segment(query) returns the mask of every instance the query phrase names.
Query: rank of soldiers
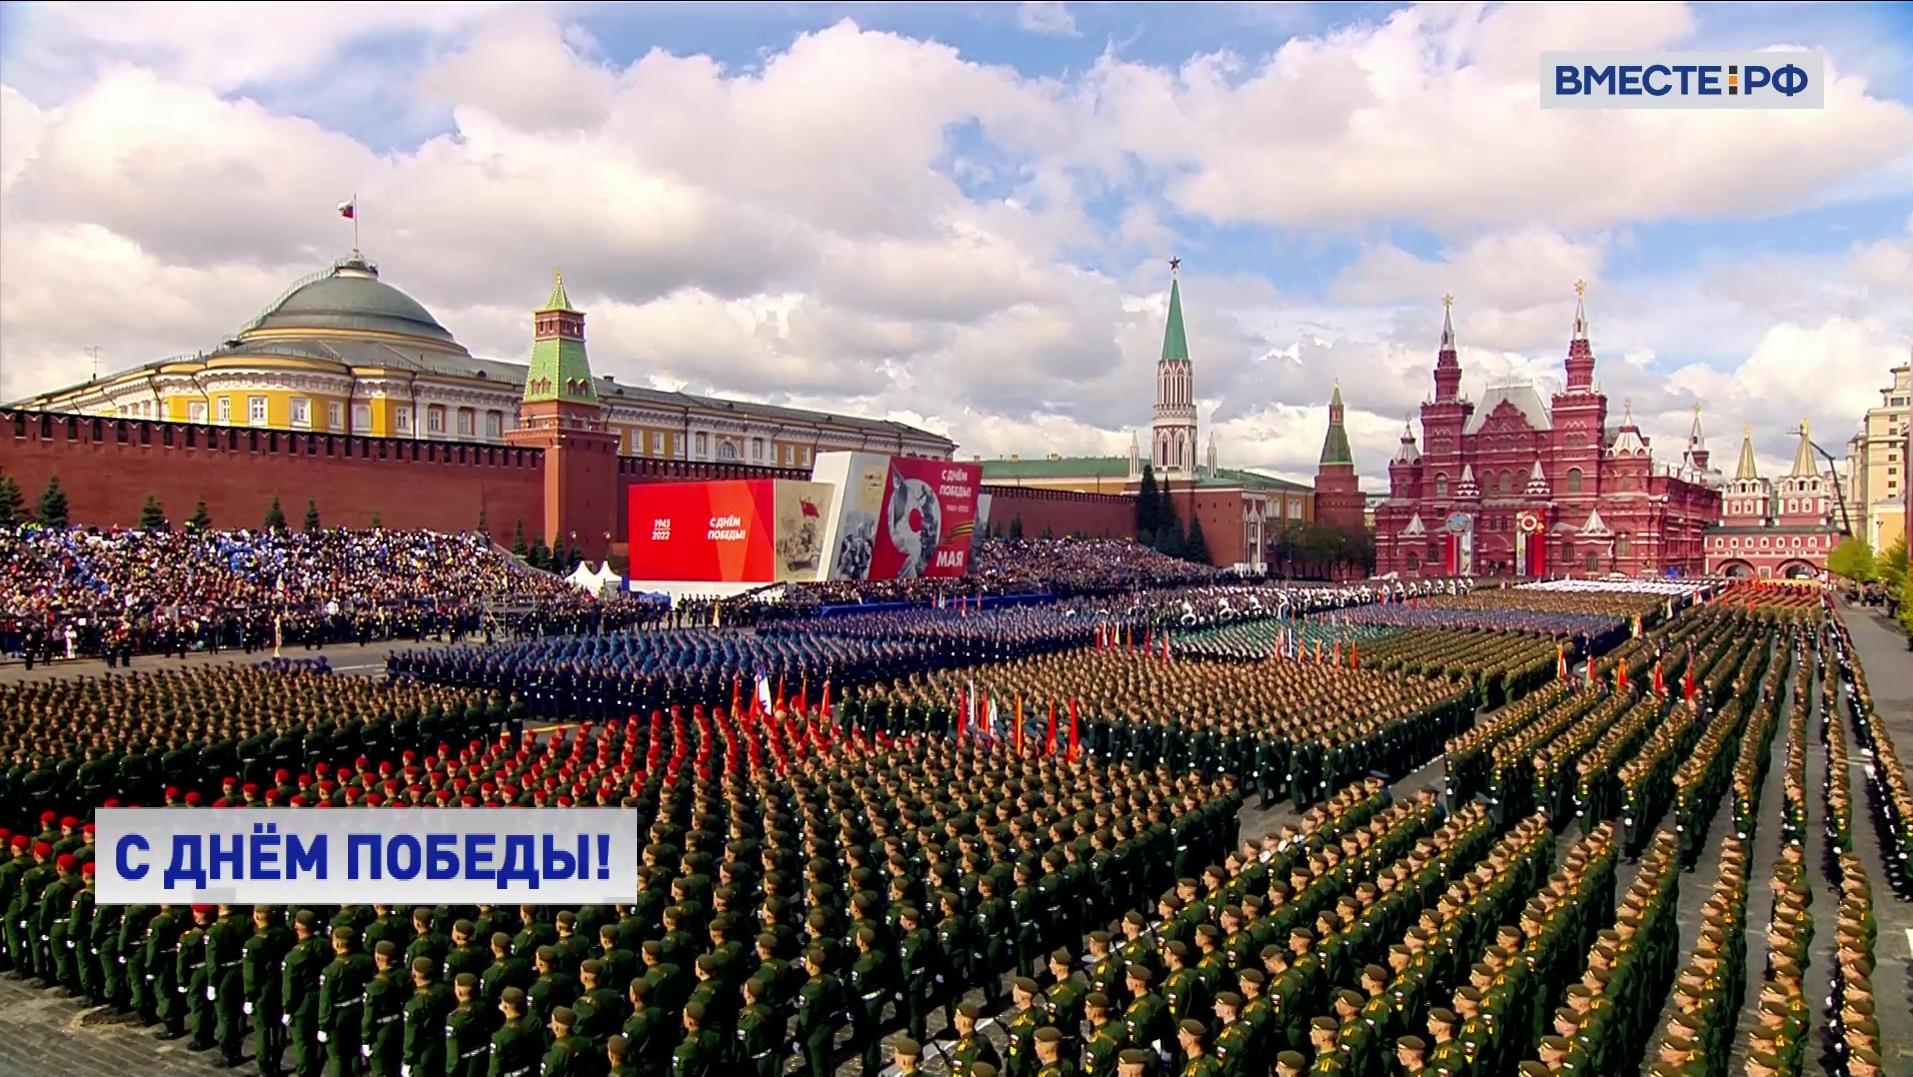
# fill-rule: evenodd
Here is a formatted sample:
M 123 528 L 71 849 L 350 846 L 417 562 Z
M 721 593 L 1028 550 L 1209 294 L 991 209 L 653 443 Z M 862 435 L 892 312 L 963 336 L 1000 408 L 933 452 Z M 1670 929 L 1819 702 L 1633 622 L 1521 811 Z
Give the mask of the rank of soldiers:
M 1560 643 L 1514 632 L 1411 629 L 1380 638 L 1363 649 L 1362 665 L 1381 670 L 1447 679 L 1465 680 L 1475 686 L 1484 706 L 1494 708 L 1526 694 L 1555 676 Z
M 1721 1077 L 1727 1072 L 1731 1045 L 1740 1010 L 1745 979 L 1745 919 L 1748 891 L 1745 845 L 1736 837 L 1723 840 L 1716 883 L 1700 911 L 1700 922 L 1691 956 L 1676 977 L 1669 1020 L 1648 1060 L 1652 1077 Z
M 999 712 L 1019 697 L 1038 709 L 1076 704 L 1084 749 L 1095 758 L 1232 775 L 1267 800 L 1284 790 L 1303 808 L 1369 772 L 1404 773 L 1436 753 L 1443 739 L 1465 724 L 1474 708 L 1466 685 L 1310 662 L 1230 663 L 1171 659 L 1120 650 L 1040 656 L 938 675 L 889 687 L 892 714 L 899 699 L 933 708 L 972 692 L 1002 701 Z
M 308 772 L 317 761 L 335 764 L 361 758 L 392 759 L 402 752 L 482 738 L 523 714 L 501 693 L 422 685 L 388 685 L 366 678 L 222 667 L 0 685 L 0 824 L 17 825 L 45 810 L 85 816 L 110 798 L 146 805 L 159 804 L 168 787 L 211 801 L 222 777 L 271 790 L 276 771 Z M 266 793 L 283 804 L 283 793 Z
M 1868 769 L 1869 805 L 1880 831 L 1889 845 L 1882 853 L 1890 885 L 1901 898 L 1913 901 L 1913 789 L 1909 789 L 1907 768 L 1900 760 L 1889 730 L 1876 711 L 1864 668 L 1853 654 L 1849 633 L 1843 623 L 1829 621 L 1829 645 L 1836 650 L 1836 661 L 1844 684 L 1846 701 L 1859 744 L 1873 754 L 1875 764 Z

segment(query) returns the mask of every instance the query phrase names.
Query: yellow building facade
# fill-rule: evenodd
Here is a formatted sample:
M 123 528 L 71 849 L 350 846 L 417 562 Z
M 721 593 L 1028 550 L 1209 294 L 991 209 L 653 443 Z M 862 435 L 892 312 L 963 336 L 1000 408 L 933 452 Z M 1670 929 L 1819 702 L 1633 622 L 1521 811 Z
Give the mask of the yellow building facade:
M 1855 532 L 1877 552 L 1886 549 L 1905 534 L 1906 500 L 1909 496 L 1907 445 L 1908 425 L 1913 413 L 1913 363 L 1903 363 L 1890 369 L 1891 384 L 1880 390 L 1881 404 L 1866 411 L 1859 431 L 1849 440 L 1845 481 L 1848 509 Z
M 356 252 L 293 284 L 260 315 L 212 350 L 157 361 L 15 402 L 22 409 L 203 424 L 399 438 L 503 444 L 516 421 L 527 364 L 475 357 L 416 300 L 379 279 L 377 267 Z M 817 452 L 853 449 L 948 460 L 956 445 L 940 435 L 901 423 L 627 385 L 602 375 L 595 386 L 608 429 L 619 436 L 622 455 L 808 468 Z

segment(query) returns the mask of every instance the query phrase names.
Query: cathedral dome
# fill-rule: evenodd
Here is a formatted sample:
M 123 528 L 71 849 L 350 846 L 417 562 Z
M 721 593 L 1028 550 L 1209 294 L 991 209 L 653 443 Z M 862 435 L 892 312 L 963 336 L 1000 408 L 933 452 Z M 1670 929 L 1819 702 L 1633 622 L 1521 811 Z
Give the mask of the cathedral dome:
M 457 347 L 455 339 L 423 306 L 402 291 L 379 280 L 377 268 L 355 251 L 323 272 L 296 283 L 260 316 L 241 330 L 241 339 L 256 333 L 276 333 L 292 330 L 340 330 L 421 337 Z

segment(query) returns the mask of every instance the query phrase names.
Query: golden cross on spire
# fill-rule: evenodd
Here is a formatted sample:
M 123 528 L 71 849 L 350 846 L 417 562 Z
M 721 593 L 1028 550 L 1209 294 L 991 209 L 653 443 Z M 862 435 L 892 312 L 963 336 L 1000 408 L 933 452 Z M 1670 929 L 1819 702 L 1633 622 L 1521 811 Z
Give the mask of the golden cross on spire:
M 1587 287 L 1587 282 L 1583 279 L 1577 279 L 1574 283 L 1573 287 L 1578 297 L 1583 296 Z
M 1451 308 L 1455 298 L 1452 294 L 1444 294 L 1441 299 L 1445 309 Z
M 554 267 L 552 271 L 554 278 L 554 283 L 557 285 L 562 286 L 562 274 L 561 269 Z

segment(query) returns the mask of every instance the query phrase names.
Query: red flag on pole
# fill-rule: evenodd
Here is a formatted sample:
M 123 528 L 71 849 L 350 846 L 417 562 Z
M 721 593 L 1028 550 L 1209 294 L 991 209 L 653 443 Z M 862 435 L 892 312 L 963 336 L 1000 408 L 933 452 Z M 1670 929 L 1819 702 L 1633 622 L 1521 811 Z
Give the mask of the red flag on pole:
M 774 708 L 784 708 L 786 699 L 784 689 L 784 680 L 782 675 L 780 674 L 776 682 L 776 692 L 774 700 Z
M 1023 702 L 1019 694 L 1015 699 L 1013 707 L 1013 719 L 1014 723 L 1013 736 L 1013 743 L 1016 754 L 1021 755 L 1023 751 L 1024 731 L 1024 723 Z
M 1628 689 L 1628 680 L 1625 660 L 1617 659 L 1615 670 L 1615 686 L 1617 691 L 1623 692 Z
M 829 680 L 825 679 L 823 683 L 820 709 L 827 720 L 831 715 L 831 688 Z
M 1696 688 L 1691 651 L 1683 674 L 1683 698 L 1691 704 L 1696 694 Z
M 1593 687 L 1596 683 L 1595 660 L 1591 653 L 1587 659 L 1585 674 L 1586 683 L 1588 687 Z
M 1557 677 L 1564 679 L 1568 677 L 1569 673 L 1565 644 L 1564 642 L 1557 642 Z
M 1074 697 L 1069 702 L 1069 759 L 1072 763 L 1078 758 L 1079 752 L 1078 719 L 1078 704 Z
M 1053 755 L 1055 748 L 1057 728 L 1056 704 L 1052 698 L 1048 705 L 1048 725 L 1044 751 L 1045 756 Z
M 1359 668 L 1359 661 L 1358 642 L 1351 640 L 1350 647 L 1350 669 Z
M 966 730 L 966 719 L 968 710 L 964 692 L 960 687 L 957 692 L 956 741 L 960 744 L 964 737 Z
M 733 682 L 733 690 L 730 705 L 730 714 L 733 719 L 741 721 L 743 716 L 741 709 L 741 675 L 734 675 Z
M 1666 694 L 1666 687 L 1661 659 L 1657 658 L 1654 664 L 1652 676 L 1653 690 L 1656 697 L 1665 698 Z

